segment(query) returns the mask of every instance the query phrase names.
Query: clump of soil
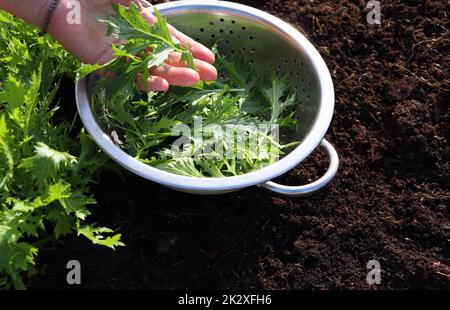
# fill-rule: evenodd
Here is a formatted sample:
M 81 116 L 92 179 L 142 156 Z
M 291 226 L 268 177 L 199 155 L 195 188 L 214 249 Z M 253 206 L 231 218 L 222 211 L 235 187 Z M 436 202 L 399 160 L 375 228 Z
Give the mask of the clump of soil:
M 444 1 L 381 1 L 382 25 L 370 25 L 365 21 L 367 1 L 290 1 L 273 0 L 269 1 L 251 1 L 252 5 L 281 17 L 301 29 L 316 46 L 327 63 L 334 80 L 336 92 L 336 112 L 327 139 L 335 145 L 341 157 L 341 170 L 329 189 L 307 198 L 281 198 L 256 187 L 218 197 L 193 196 L 172 191 L 133 176 L 103 173 L 96 188 L 97 206 L 93 213 L 98 222 L 112 226 L 122 233 L 127 247 L 112 251 L 96 247 L 79 238 L 65 238 L 61 243 L 41 250 L 38 267 L 45 272 L 31 283 L 32 288 L 65 287 L 66 261 L 76 259 L 82 263 L 84 288 L 255 288 L 278 289 L 358 289 L 448 288 L 450 274 L 449 167 L 450 149 L 449 109 L 450 97 L 450 56 L 448 6 Z M 325 156 L 319 151 L 297 169 L 279 179 L 286 184 L 298 184 L 311 181 L 320 176 L 327 164 Z M 366 263 L 373 259 L 379 260 L 382 270 L 382 285 L 368 287 Z

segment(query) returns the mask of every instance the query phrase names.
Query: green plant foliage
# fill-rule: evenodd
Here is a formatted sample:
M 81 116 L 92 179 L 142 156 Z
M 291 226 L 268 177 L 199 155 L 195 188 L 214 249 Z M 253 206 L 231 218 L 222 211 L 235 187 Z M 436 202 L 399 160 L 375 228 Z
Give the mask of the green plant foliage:
M 125 42 L 114 47 L 116 59 L 102 66 L 94 65 L 84 65 L 79 71 L 79 79 L 101 68 L 114 73 L 112 78 L 98 80 L 94 89 L 93 104 L 103 127 L 111 136 L 127 153 L 148 164 L 169 172 L 186 176 L 203 177 L 223 177 L 239 175 L 260 169 L 274 163 L 284 154 L 285 150 L 297 144 L 296 142 L 283 145 L 274 138 L 274 128 L 283 129 L 295 127 L 297 123 L 289 109 L 296 103 L 297 96 L 287 78 L 275 74 L 268 80 L 260 77 L 247 66 L 225 58 L 217 53 L 218 65 L 227 80 L 208 83 L 202 82 L 192 87 L 171 87 L 170 91 L 162 94 L 139 92 L 135 82 L 139 76 L 147 81 L 149 68 L 163 64 L 172 51 L 182 51 L 186 56 L 188 63 L 192 63 L 192 55 L 174 42 L 170 36 L 166 21 L 155 11 L 159 21 L 151 28 L 143 19 L 137 7 L 133 5 L 128 9 L 121 6 L 116 6 L 114 15 L 104 22 L 108 24 L 110 35 Z M 177 152 L 173 152 L 174 137 L 184 138 Z M 195 133 L 196 120 L 202 120 L 201 129 Z M 192 129 L 187 135 L 183 127 Z
M 150 26 L 143 18 L 136 4 L 132 3 L 129 8 L 119 5 L 114 5 L 115 13 L 106 20 L 99 20 L 108 25 L 108 34 L 121 42 L 126 42 L 120 45 L 113 46 L 116 58 L 109 63 L 102 65 L 85 65 L 80 68 L 78 78 L 82 78 L 98 69 L 107 68 L 109 72 L 113 73 L 114 77 L 101 85 L 106 90 L 106 94 L 108 99 L 119 96 L 129 99 L 137 92 L 136 80 L 139 76 L 142 81 L 147 81 L 149 74 L 149 68 L 163 64 L 168 57 L 170 53 L 176 51 L 182 53 L 182 59 L 188 63 L 190 67 L 194 68 L 194 61 L 192 56 L 188 49 L 182 46 L 171 37 L 166 20 L 159 13 L 155 8 L 155 14 L 158 19 L 154 25 Z
M 203 82 L 188 88 L 172 87 L 168 93 L 139 92 L 135 83 L 137 78 L 147 80 L 149 67 L 162 65 L 172 51 L 180 52 L 187 65 L 194 68 L 194 62 L 191 53 L 172 38 L 165 19 L 155 11 L 158 21 L 152 28 L 143 19 L 136 5 L 132 4 L 128 9 L 122 6 L 115 6 L 115 14 L 103 22 L 107 24 L 109 34 L 121 42 L 113 46 L 116 58 L 106 65 L 83 65 L 78 71 L 78 79 L 102 68 L 113 73 L 112 78 L 99 80 L 93 100 L 101 123 L 119 145 L 145 163 L 176 174 L 199 177 L 223 177 L 237 175 L 260 169 L 275 162 L 285 151 L 297 142 L 284 145 L 276 141 L 270 131 L 277 125 L 283 128 L 295 127 L 296 122 L 288 110 L 295 104 L 296 97 L 287 79 L 274 74 L 269 81 L 257 77 L 245 66 L 237 64 L 218 55 L 218 65 L 228 79 L 212 83 Z M 25 289 L 26 279 L 36 273 L 35 265 L 41 244 L 69 234 L 83 236 L 95 244 L 114 249 L 123 245 L 120 234 L 115 234 L 112 230 L 88 222 L 91 206 L 96 203 L 89 191 L 93 176 L 107 161 L 87 134 L 82 130 L 74 140 L 73 126 L 66 121 L 56 120 L 55 115 L 60 106 L 56 94 L 63 75 L 72 76 L 81 65 L 50 38 L 37 36 L 37 30 L 6 13 L 0 11 L 0 288 Z M 199 139 L 195 134 L 186 138 L 177 155 L 170 148 L 174 139 L 187 137 L 173 131 L 183 131 L 183 124 L 193 128 L 199 118 L 203 123 Z M 218 156 L 217 147 L 235 156 Z M 253 137 L 254 145 L 235 142 Z
M 120 241 L 120 234 L 114 235 L 112 231 L 106 228 L 97 228 L 86 222 L 90 206 L 96 202 L 89 192 L 89 187 L 93 174 L 105 162 L 105 158 L 97 155 L 97 148 L 85 133 L 81 131 L 79 139 L 70 139 L 71 127 L 67 122 L 57 123 L 53 118 L 60 105 L 54 100 L 62 75 L 73 73 L 79 64 L 49 37 L 37 37 L 37 30 L 0 11 L 0 288 L 25 289 L 24 279 L 36 272 L 34 267 L 40 244 L 47 240 L 54 240 L 71 233 L 85 236 L 94 243 L 112 248 L 123 245 Z

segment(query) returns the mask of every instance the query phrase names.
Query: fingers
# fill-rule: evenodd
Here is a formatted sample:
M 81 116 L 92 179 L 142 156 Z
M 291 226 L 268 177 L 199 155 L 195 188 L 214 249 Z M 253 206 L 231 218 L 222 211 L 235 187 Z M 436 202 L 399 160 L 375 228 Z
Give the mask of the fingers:
M 194 59 L 195 67 L 200 77 L 200 80 L 207 81 L 213 81 L 217 79 L 217 71 L 215 67 L 207 62 L 198 59 Z M 187 63 L 181 60 L 182 56 L 181 53 L 175 52 L 170 54 L 169 58 L 166 60 L 166 64 L 176 67 L 188 67 Z
M 148 88 L 145 87 L 142 82 L 142 78 L 138 77 L 136 82 L 137 86 L 140 91 L 166 91 L 169 89 L 169 85 L 168 81 L 161 77 L 157 76 L 152 76 L 147 80 L 148 86 Z
M 203 45 L 184 34 L 173 27 L 169 25 L 169 29 L 172 35 L 178 39 L 182 45 L 188 48 L 194 57 L 198 59 L 206 62 L 210 64 L 215 64 L 215 56 L 213 52 L 209 49 Z
M 179 40 L 181 44 L 189 49 L 195 58 L 194 61 L 197 71 L 187 68 L 187 64 L 181 61 L 181 53 L 172 53 L 164 65 L 150 69 L 151 78 L 148 79 L 148 89 L 154 91 L 168 91 L 169 85 L 184 86 L 191 86 L 197 84 L 200 80 L 209 81 L 214 81 L 217 77 L 217 69 L 212 65 L 215 61 L 214 53 L 206 47 L 180 32 L 173 27 L 169 25 L 169 29 L 172 35 Z M 157 21 L 155 16 L 138 1 L 135 1 L 138 5 L 142 13 L 143 17 L 148 23 L 152 25 Z M 138 88 L 145 91 L 146 87 L 141 87 Z M 142 83 L 137 81 L 138 85 Z M 122 0 L 114 0 L 118 2 Z
M 179 40 L 182 45 L 186 47 L 190 50 L 194 57 L 207 63 L 212 64 L 215 62 L 215 56 L 213 52 L 208 48 L 182 33 L 169 24 L 168 26 L 171 34 Z M 156 21 L 156 17 L 138 1 L 137 1 L 143 17 L 149 24 L 153 25 Z
M 167 91 L 169 88 L 169 82 L 163 78 L 158 76 L 153 76 L 149 78 L 148 81 L 149 90 L 154 91 Z
M 150 69 L 151 78 L 148 81 L 148 89 L 152 91 L 168 91 L 169 85 L 182 86 L 191 86 L 197 84 L 200 80 L 211 81 L 216 79 L 217 75 L 216 69 L 211 65 L 200 60 L 196 60 L 196 65 L 198 72 L 188 68 L 180 62 L 181 58 L 181 54 L 173 53 L 168 61 L 170 63 Z M 138 86 L 141 91 L 147 90 L 142 85 L 142 84 L 138 79 Z
M 153 25 L 157 20 L 155 16 L 148 10 L 144 7 L 140 1 L 134 1 L 138 6 L 144 20 L 148 22 L 151 25 Z
M 159 77 L 165 79 L 169 84 L 179 86 L 191 86 L 197 84 L 200 80 L 200 75 L 195 71 L 191 69 L 171 66 L 166 64 L 161 66 L 152 68 L 150 71 L 151 75 Z

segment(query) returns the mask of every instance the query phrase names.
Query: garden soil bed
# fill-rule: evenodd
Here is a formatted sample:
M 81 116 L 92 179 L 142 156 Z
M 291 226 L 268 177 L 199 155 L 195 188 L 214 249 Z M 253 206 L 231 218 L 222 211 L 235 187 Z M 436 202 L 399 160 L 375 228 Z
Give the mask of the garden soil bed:
M 340 154 L 341 166 L 338 176 L 327 190 L 307 198 L 281 198 L 256 187 L 227 195 L 205 197 L 179 193 L 125 173 L 121 176 L 112 172 L 102 172 L 94 189 L 98 205 L 93 208 L 93 219 L 121 232 L 126 246 L 115 251 L 92 246 L 82 238 L 70 237 L 41 249 L 37 267 L 43 272 L 31 281 L 30 288 L 68 288 L 66 281 L 66 262 L 74 258 L 82 263 L 82 288 L 146 288 L 163 289 L 194 288 L 335 289 L 361 289 L 448 288 L 450 273 L 450 227 L 449 216 L 450 146 L 449 113 L 450 93 L 449 8 L 445 1 L 381 1 L 382 25 L 368 25 L 366 21 L 366 1 L 252 1 L 252 5 L 278 16 L 297 26 L 316 46 L 329 66 L 336 88 L 336 106 L 334 119 L 327 136 Z M 328 163 L 322 151 L 317 153 L 294 171 L 281 177 L 278 181 L 288 184 L 302 184 L 318 178 Z M 382 285 L 368 287 L 366 263 L 373 258 L 381 262 Z M 74 88 L 69 83 L 66 90 L 70 98 Z M 73 105 L 70 99 L 64 105 Z

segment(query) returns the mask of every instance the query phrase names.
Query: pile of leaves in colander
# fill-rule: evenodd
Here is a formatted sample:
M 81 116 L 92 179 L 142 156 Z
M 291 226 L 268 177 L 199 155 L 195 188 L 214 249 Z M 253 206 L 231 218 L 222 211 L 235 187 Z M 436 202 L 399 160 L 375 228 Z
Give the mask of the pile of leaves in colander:
M 158 22 L 152 26 L 146 24 L 135 4 L 129 7 L 115 6 L 116 14 L 106 20 L 109 35 L 124 43 L 113 46 L 116 58 L 106 65 L 84 65 L 80 70 L 79 78 L 100 69 L 113 73 L 112 78 L 100 79 L 96 83 L 92 97 L 92 104 L 101 126 L 122 149 L 130 155 L 147 164 L 172 173 L 188 176 L 203 177 L 222 177 L 239 175 L 260 169 L 273 163 L 289 149 L 298 143 L 281 144 L 278 139 L 281 130 L 294 130 L 297 125 L 292 109 L 297 102 L 297 96 L 287 78 L 273 73 L 263 77 L 254 73 L 249 66 L 217 54 L 217 66 L 223 78 L 213 82 L 201 82 L 191 87 L 172 87 L 165 93 L 139 91 L 136 85 L 136 79 L 148 80 L 148 68 L 162 65 L 172 51 L 181 52 L 187 65 L 195 69 L 192 55 L 188 50 L 173 40 L 169 32 L 166 20 L 154 9 Z

